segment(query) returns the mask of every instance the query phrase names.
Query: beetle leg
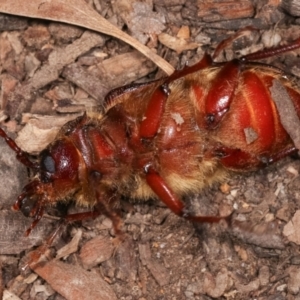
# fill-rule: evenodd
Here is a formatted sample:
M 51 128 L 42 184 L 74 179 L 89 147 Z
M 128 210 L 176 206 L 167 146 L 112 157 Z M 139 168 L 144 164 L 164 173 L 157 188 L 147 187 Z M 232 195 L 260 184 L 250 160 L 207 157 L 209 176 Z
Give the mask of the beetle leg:
M 252 26 L 246 26 L 246 27 L 239 30 L 234 34 L 222 41 L 218 44 L 213 54 L 213 59 L 215 59 L 221 52 L 223 50 L 230 45 L 232 45 L 235 40 L 239 38 L 248 34 L 249 32 L 254 31 L 259 31 L 258 29 Z
M 168 84 L 164 83 L 157 88 L 154 92 L 149 102 L 145 113 L 142 121 L 140 125 L 140 132 L 139 134 L 141 139 L 151 139 L 156 135 L 159 128 L 162 117 L 165 109 L 165 105 L 170 92 Z
M 46 240 L 44 243 L 35 250 L 30 253 L 30 257 L 26 263 L 22 268 L 24 271 L 29 267 L 34 269 L 37 265 L 39 260 L 51 246 L 53 244 L 54 240 L 60 233 L 64 226 L 65 226 L 69 223 L 77 221 L 81 221 L 86 219 L 89 218 L 95 218 L 101 214 L 99 211 L 91 211 L 89 212 L 78 213 L 74 214 L 68 215 L 61 219 L 61 220 L 59 224 Z
M 200 62 L 190 67 L 186 67 L 181 70 L 177 70 L 160 85 L 156 89 L 153 94 L 148 104 L 142 121 L 140 125 L 140 130 L 139 135 L 142 140 L 152 139 L 157 133 L 159 129 L 160 124 L 165 108 L 166 103 L 170 92 L 168 85 L 173 81 L 207 67 L 212 65 L 212 61 L 211 57 L 207 54 L 205 54 Z
M 216 128 L 226 113 L 228 111 L 238 83 L 241 67 L 242 65 L 240 61 L 236 60 L 231 61 L 226 63 L 219 72 L 214 79 L 207 95 L 205 98 L 205 106 L 204 110 L 206 115 L 204 115 L 206 128 L 210 130 Z M 201 99 L 197 99 L 200 101 L 202 100 L 202 96 Z
M 26 236 L 28 236 L 31 232 L 34 229 L 41 219 L 44 213 L 44 207 L 43 203 L 41 203 L 37 205 L 38 206 L 34 208 L 34 214 L 33 218 L 34 220 L 31 224 L 29 228 L 26 230 L 25 235 Z
M 212 58 L 209 54 L 205 53 L 201 60 L 195 64 L 191 66 L 187 66 L 180 70 L 175 70 L 173 74 L 171 76 L 170 75 L 166 81 L 166 83 L 169 83 L 180 78 L 196 72 L 205 68 L 212 66 L 213 62 Z
M 292 146 L 286 148 L 281 151 L 274 154 L 258 155 L 254 155 L 248 152 L 243 151 L 239 149 L 233 149 L 225 147 L 216 148 L 213 155 L 220 158 L 220 163 L 225 167 L 232 170 L 238 171 L 242 171 L 251 170 L 261 167 L 265 167 L 283 158 L 297 153 L 298 149 Z
M 4 139 L 7 144 L 16 154 L 16 158 L 24 165 L 29 168 L 34 169 L 38 169 L 38 164 L 32 162 L 29 158 L 27 154 L 18 147 L 14 140 L 12 140 L 0 127 L 0 136 Z
M 246 62 L 254 60 L 258 60 L 267 58 L 271 57 L 300 48 L 300 38 L 297 39 L 291 43 L 286 45 L 275 47 L 263 50 L 257 51 L 258 52 L 251 53 L 240 58 L 240 59 L 242 62 Z
M 168 187 L 166 183 L 160 175 L 151 166 L 146 169 L 146 180 L 148 184 L 153 191 L 171 210 L 171 211 L 180 216 L 193 222 L 205 223 L 203 222 L 214 223 L 221 221 L 219 220 L 224 220 L 229 221 L 230 216 L 225 217 L 209 216 L 194 216 L 185 211 L 185 207 L 182 201 L 178 199 L 174 192 Z

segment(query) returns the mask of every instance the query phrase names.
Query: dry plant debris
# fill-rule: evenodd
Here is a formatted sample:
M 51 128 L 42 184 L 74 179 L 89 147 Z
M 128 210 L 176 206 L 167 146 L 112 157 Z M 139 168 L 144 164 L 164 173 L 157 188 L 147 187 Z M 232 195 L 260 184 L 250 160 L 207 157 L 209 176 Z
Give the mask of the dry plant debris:
M 299 211 L 300 193 L 299 160 L 285 160 L 267 169 L 245 176 L 235 176 L 227 182 L 186 200 L 192 204 L 194 211 L 203 214 L 228 215 L 233 209 L 237 210 L 237 222 L 244 222 L 245 230 L 229 231 L 225 224 L 212 225 L 206 224 L 193 225 L 172 214 L 158 202 L 138 203 L 122 202 L 125 239 L 121 244 L 115 239 L 110 220 L 103 217 L 66 227 L 39 268 L 23 272 L 21 268 L 26 262 L 27 255 L 46 238 L 58 222 L 49 217 L 44 219 L 28 238 L 23 235 L 31 220 L 11 211 L 10 207 L 27 181 L 27 173 L 4 143 L 0 139 L 0 292 L 4 299 L 73 299 L 120 299 L 124 300 L 179 299 L 197 300 L 220 299 L 300 299 Z M 299 37 L 299 1 L 238 1 L 219 0 L 203 1 L 186 0 L 108 1 L 104 0 L 84 1 L 61 1 L 0 1 L 0 11 L 7 14 L 0 14 L 0 39 L 1 121 L 11 119 L 1 125 L 13 134 L 17 133 L 17 143 L 26 151 L 36 155 L 53 139 L 62 125 L 87 110 L 96 110 L 101 113 L 101 102 L 108 91 L 116 87 L 133 81 L 144 82 L 164 75 L 144 54 L 168 63 L 163 68 L 168 75 L 176 68 L 197 62 L 205 51 L 212 52 L 221 40 L 248 26 L 258 28 L 257 32 L 249 30 L 231 44 L 218 56 L 218 60 L 225 60 Z M 300 74 L 299 51 L 266 61 L 296 76 Z M 294 134 L 292 118 L 286 129 Z M 274 86 L 275 92 L 281 97 L 280 87 Z M 106 35 L 87 30 L 87 28 L 102 32 Z M 57 216 L 59 211 L 48 213 Z M 127 43 L 139 50 L 130 48 Z M 110 37 L 120 38 L 124 42 Z

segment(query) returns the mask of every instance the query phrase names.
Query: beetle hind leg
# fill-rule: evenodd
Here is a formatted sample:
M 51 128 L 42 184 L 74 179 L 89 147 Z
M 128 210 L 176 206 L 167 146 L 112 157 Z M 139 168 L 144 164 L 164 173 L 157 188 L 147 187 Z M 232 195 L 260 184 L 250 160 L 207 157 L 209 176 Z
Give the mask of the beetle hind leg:
M 190 214 L 185 208 L 184 204 L 168 186 L 162 177 L 150 166 L 146 172 L 146 180 L 148 184 L 156 195 L 170 208 L 172 212 L 188 220 L 193 222 L 204 223 L 217 223 L 221 221 L 221 220 L 225 220 L 229 225 L 231 222 L 231 215 L 225 217 L 217 216 L 195 216 Z

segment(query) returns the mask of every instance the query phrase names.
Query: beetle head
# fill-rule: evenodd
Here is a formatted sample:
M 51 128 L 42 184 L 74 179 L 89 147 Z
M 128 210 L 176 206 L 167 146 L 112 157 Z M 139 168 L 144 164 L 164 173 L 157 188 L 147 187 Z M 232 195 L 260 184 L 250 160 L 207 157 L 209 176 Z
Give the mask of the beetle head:
M 20 210 L 26 216 L 33 217 L 34 220 L 31 226 L 26 233 L 28 235 L 42 217 L 46 205 L 55 205 L 59 200 L 67 199 L 74 194 L 80 189 L 80 170 L 85 169 L 81 167 L 81 157 L 77 149 L 70 139 L 65 138 L 57 140 L 41 153 L 38 173 L 35 179 L 25 186 L 22 193 L 18 198 L 13 207 L 16 210 Z

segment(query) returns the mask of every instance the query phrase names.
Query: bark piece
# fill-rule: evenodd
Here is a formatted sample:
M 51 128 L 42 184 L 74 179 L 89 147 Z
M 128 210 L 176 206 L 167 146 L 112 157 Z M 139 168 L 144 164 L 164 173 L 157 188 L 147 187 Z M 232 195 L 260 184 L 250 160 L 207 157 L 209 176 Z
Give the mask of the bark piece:
M 2 208 L 9 209 L 13 204 L 16 200 L 20 193 L 27 179 L 27 174 L 26 169 L 16 158 L 16 153 L 9 148 L 5 141 L 1 137 L 0 142 L 0 179 L 1 177 L 0 184 L 0 205 Z
M 25 42 L 29 47 L 39 49 L 43 47 L 48 41 L 50 38 L 50 34 L 47 27 L 43 25 L 35 25 L 30 27 L 24 32 L 23 36 L 22 36 Z
M 300 151 L 300 121 L 298 117 L 297 113 L 293 104 L 293 102 L 286 89 L 279 80 L 274 79 L 273 84 L 270 90 L 272 98 L 276 105 L 280 118 L 281 123 L 284 128 L 290 136 L 293 141 L 296 148 Z
M 287 270 L 287 274 L 289 274 L 289 279 L 287 285 L 288 290 L 291 294 L 296 295 L 299 293 L 300 289 L 300 268 L 295 266 L 292 266 Z
M 3 210 L 0 213 L 0 254 L 18 254 L 22 251 L 34 246 L 41 244 L 50 233 L 52 228 L 51 221 L 46 219 L 42 219 L 37 226 L 28 237 L 24 236 L 25 231 L 27 230 L 32 222 L 32 219 L 24 217 L 20 212 L 16 212 Z
M 138 266 L 133 245 L 134 245 L 132 240 L 130 237 L 126 236 L 124 240 L 116 249 L 115 256 L 114 256 L 117 269 L 116 276 L 117 278 L 122 280 L 126 282 L 130 281 L 132 282 L 136 281 L 137 276 L 137 272 Z
M 82 230 L 78 229 L 76 233 L 70 242 L 71 243 L 69 243 L 61 248 L 57 251 L 56 259 L 69 256 L 69 255 L 78 251 L 78 247 L 80 240 L 82 236 Z
M 298 0 L 282 0 L 281 3 L 281 7 L 291 15 L 293 16 L 300 17 L 300 4 Z
M 97 265 L 98 264 L 107 260 L 112 256 L 114 249 L 115 248 L 110 238 L 108 237 L 102 236 L 98 236 L 85 243 L 81 249 L 80 253 L 80 257 L 85 268 L 89 269 Z
M 289 241 L 297 244 L 300 245 L 300 233 L 299 229 L 300 223 L 300 210 L 297 210 L 293 217 L 284 227 L 283 231 L 283 235 L 286 236 Z
M 22 299 L 18 297 L 9 291 L 8 290 L 4 290 L 3 296 L 2 300 L 20 300 Z
M 165 18 L 163 14 L 159 13 L 153 11 L 153 7 L 152 3 L 132 1 L 116 1 L 114 4 L 114 8 L 120 11 L 121 16 L 131 32 L 132 36 L 136 38 L 144 45 L 148 40 L 150 35 L 154 36 L 155 35 L 161 33 L 165 28 Z
M 25 29 L 28 25 L 28 19 L 10 15 L 4 14 L 0 14 L 0 31 L 6 31 L 21 30 Z
M 260 247 L 267 248 L 284 249 L 284 245 L 282 237 L 279 232 L 278 224 L 275 222 L 268 222 L 257 224 L 253 222 L 244 222 L 236 220 L 232 220 L 232 229 L 231 233 L 235 236 L 248 243 L 256 245 Z
M 57 48 L 52 51 L 48 59 L 48 64 L 44 64 L 33 76 L 26 85 L 18 86 L 10 96 L 7 108 L 8 114 L 12 117 L 14 117 L 24 110 L 28 106 L 30 105 L 35 97 L 33 93 L 37 90 L 57 79 L 64 66 L 65 66 L 73 62 L 78 56 L 83 54 L 92 48 L 104 44 L 104 38 L 92 32 L 85 32 L 81 37 L 65 48 Z
M 143 265 L 146 265 L 149 270 L 159 285 L 162 286 L 169 284 L 170 280 L 170 275 L 167 269 L 160 263 L 156 261 L 151 258 L 151 252 L 149 243 L 145 243 L 147 244 L 140 244 L 139 247 L 140 258 L 142 262 Z
M 110 286 L 96 273 L 87 271 L 80 267 L 68 264 L 58 261 L 52 261 L 34 268 L 34 271 L 45 280 L 49 283 L 52 288 L 67 299 L 74 300 L 80 300 L 84 299 L 95 300 L 117 300 L 116 296 Z
M 102 103 L 105 96 L 109 91 L 108 85 L 103 81 L 99 80 L 99 77 L 95 76 L 88 71 L 83 67 L 76 63 L 75 63 L 66 67 L 61 75 L 82 89 L 99 102 L 99 106 Z
M 32 0 L 29 2 L 19 2 L 17 5 L 9 0 L 0 0 L 0 12 L 36 18 L 58 21 L 76 25 L 103 33 L 118 38 L 132 46 L 154 62 L 158 66 L 170 76 L 174 71 L 174 68 L 158 55 L 153 52 L 147 47 L 140 43 L 135 39 L 128 35 L 105 19 L 92 8 L 89 4 L 82 0 L 70 0 L 66 3 L 65 0 L 53 0 L 49 2 L 45 2 L 44 0 Z
M 243 18 L 251 18 L 254 14 L 254 7 L 252 1 L 248 0 L 237 1 L 225 0 L 197 0 L 198 8 L 198 17 L 202 18 L 206 22 L 213 22 L 223 20 L 227 20 Z
M 38 154 L 48 146 L 55 138 L 60 129 L 63 125 L 81 115 L 79 114 L 59 116 L 42 116 L 38 115 L 24 114 L 23 119 L 26 123 L 25 127 L 21 128 L 23 129 L 18 132 L 18 137 L 16 138 L 16 142 L 20 148 L 28 153 L 34 154 Z
M 206 276 L 204 282 L 204 287 L 208 295 L 214 298 L 220 298 L 224 293 L 227 287 L 229 278 L 227 269 L 226 268 L 222 268 L 217 274 L 215 278 L 211 273 L 206 274 L 211 276 Z
M 105 60 L 101 62 L 97 65 L 98 69 L 93 70 L 105 84 L 107 81 L 109 85 L 109 90 L 123 85 L 138 79 L 146 75 L 155 70 L 154 64 L 147 64 L 147 60 L 143 56 L 136 52 L 128 52 Z
M 184 51 L 188 50 L 192 50 L 197 48 L 201 45 L 200 44 L 192 42 L 190 42 L 187 40 L 182 38 L 174 37 L 170 35 L 165 33 L 161 33 L 158 37 L 160 42 L 164 45 L 173 50 L 177 52 L 178 55 Z

